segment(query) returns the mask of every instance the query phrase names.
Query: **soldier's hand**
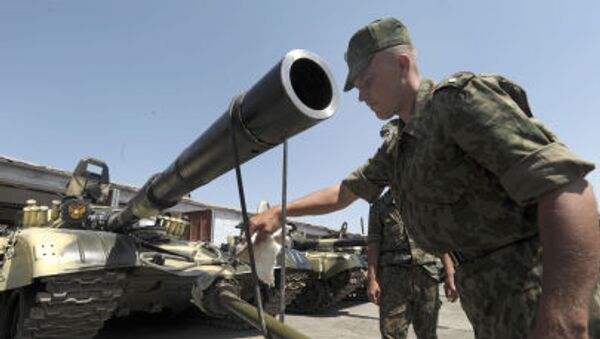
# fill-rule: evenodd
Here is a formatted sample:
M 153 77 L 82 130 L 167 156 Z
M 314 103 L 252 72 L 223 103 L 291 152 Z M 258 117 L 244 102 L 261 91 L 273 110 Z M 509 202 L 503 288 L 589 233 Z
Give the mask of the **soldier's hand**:
M 257 243 L 263 241 L 280 227 L 280 220 L 281 214 L 279 206 L 276 206 L 265 211 L 255 216 L 250 219 L 250 229 L 251 235 L 258 231 L 258 233 L 256 241 Z
M 447 275 L 444 280 L 444 290 L 446 298 L 451 302 L 455 302 L 458 298 L 459 296 L 454 280 L 454 276 L 453 274 L 451 275 Z
M 379 305 L 380 301 L 380 297 L 381 291 L 380 287 L 376 279 L 369 279 L 367 290 L 367 294 L 370 301 L 371 302 L 377 305 Z

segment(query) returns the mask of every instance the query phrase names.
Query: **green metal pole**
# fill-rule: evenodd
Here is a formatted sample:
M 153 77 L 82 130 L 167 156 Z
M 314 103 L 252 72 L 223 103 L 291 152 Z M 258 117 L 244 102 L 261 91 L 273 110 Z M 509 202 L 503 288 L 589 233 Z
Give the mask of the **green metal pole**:
M 241 319 L 251 324 L 256 328 L 260 330 L 260 321 L 257 309 L 253 306 L 242 300 L 234 294 L 229 291 L 222 291 L 219 296 L 220 305 L 227 310 Z M 308 339 L 309 337 L 301 333 L 295 329 L 280 322 L 266 313 L 264 316 L 266 324 L 270 334 L 276 338 L 287 339 Z

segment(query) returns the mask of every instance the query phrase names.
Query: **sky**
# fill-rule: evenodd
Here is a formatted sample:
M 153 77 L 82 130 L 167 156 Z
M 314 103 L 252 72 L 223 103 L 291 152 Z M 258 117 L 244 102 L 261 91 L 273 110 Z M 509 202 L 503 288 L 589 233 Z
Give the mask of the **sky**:
M 597 100 L 600 96 L 600 1 L 519 0 L 489 1 L 475 0 L 367 1 L 342 0 L 320 1 L 137 0 L 63 1 L 0 0 L 0 155 L 72 171 L 80 158 L 90 156 L 107 162 L 113 181 L 140 186 L 153 174 L 162 171 L 226 109 L 232 97 L 249 88 L 290 50 L 303 47 L 321 56 L 330 67 L 340 92 L 348 69 L 343 58 L 351 34 L 376 18 L 395 16 L 407 25 L 418 52 L 418 63 L 422 76 L 439 81 L 458 71 L 502 74 L 526 88 L 533 113 L 555 132 L 577 155 L 600 165 L 600 117 Z M 340 94 L 339 106 L 334 116 L 288 141 L 288 200 L 339 182 L 372 155 L 380 143 L 379 130 L 383 123 L 358 99 L 356 90 Z M 273 204 L 281 202 L 282 148 L 276 147 L 242 166 L 248 208 L 253 211 L 263 199 Z M 202 202 L 240 208 L 234 172 L 229 172 L 192 192 L 192 197 Z M 342 211 L 323 216 L 298 218 L 337 229 L 346 220 L 351 231 L 360 231 L 360 219 L 368 220 L 368 203 L 359 201 Z M 598 169 L 587 176 L 595 187 L 600 187 Z

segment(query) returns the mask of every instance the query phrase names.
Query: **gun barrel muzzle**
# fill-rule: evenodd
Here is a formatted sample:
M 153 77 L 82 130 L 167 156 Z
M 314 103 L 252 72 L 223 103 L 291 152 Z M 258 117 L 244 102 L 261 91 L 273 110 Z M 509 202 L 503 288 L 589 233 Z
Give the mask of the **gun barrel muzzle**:
M 233 109 L 222 114 L 212 125 L 181 153 L 167 169 L 151 178 L 129 203 L 125 210 L 112 216 L 109 221 L 109 229 L 117 229 L 131 223 L 138 218 L 156 215 L 159 211 L 174 205 L 186 194 L 234 168 L 235 162 L 231 134 L 235 133 L 241 164 L 280 144 L 285 140 L 303 131 L 332 116 L 337 107 L 339 94 L 331 72 L 323 60 L 311 51 L 297 49 L 291 51 L 246 93 L 239 96 Z

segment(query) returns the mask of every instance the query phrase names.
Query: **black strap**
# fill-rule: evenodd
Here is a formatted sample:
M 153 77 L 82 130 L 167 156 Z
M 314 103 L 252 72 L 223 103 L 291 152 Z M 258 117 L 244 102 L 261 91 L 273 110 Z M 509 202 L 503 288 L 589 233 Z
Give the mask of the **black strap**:
M 538 239 L 539 235 L 538 232 L 534 234 L 503 245 L 493 249 L 470 252 L 458 251 L 450 251 L 449 254 L 455 265 L 460 265 L 473 260 L 482 258 L 495 252 L 499 251 L 508 247 L 520 244 L 531 240 Z
M 262 335 L 266 338 L 271 338 L 271 337 L 268 331 L 264 317 L 264 312 L 261 295 L 259 279 L 257 273 L 253 245 L 251 238 L 249 226 L 250 226 L 246 205 L 240 166 L 239 153 L 234 125 L 234 115 L 239 109 L 243 98 L 243 94 L 240 94 L 232 100 L 229 107 L 230 123 L 230 131 L 233 147 L 235 162 L 236 175 L 238 190 L 242 212 L 243 222 L 248 253 L 249 255 L 251 270 L 255 287 L 255 300 L 257 301 L 258 313 L 260 319 Z
M 279 308 L 279 320 L 284 324 L 285 316 L 285 305 L 286 307 L 285 298 L 286 274 L 285 252 L 286 240 L 287 199 L 287 156 L 288 154 L 287 139 L 285 139 L 283 145 L 283 158 L 282 181 L 282 201 L 281 203 L 282 209 L 280 225 L 282 225 L 281 233 L 282 245 L 280 253 L 280 294 L 281 296 Z

